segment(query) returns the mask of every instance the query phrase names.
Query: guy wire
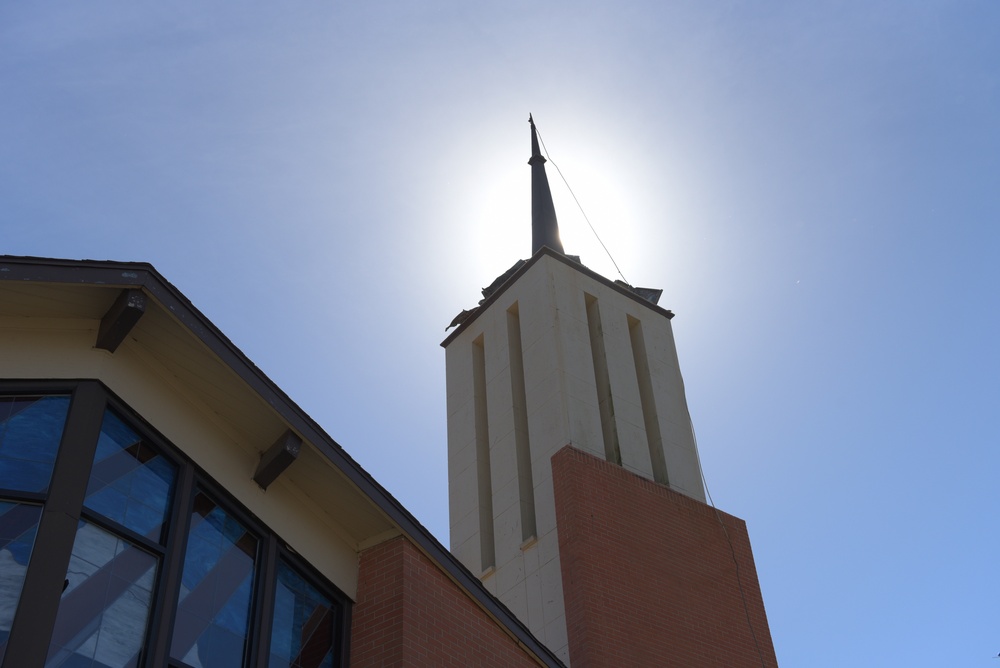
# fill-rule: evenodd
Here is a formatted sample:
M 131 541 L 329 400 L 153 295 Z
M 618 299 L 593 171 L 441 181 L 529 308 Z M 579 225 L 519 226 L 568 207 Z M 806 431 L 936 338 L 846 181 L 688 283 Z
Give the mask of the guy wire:
M 546 158 L 555 168 L 572 196 L 585 220 L 600 244 L 607 254 L 619 275 L 625 283 L 631 285 L 624 276 L 610 252 L 596 231 L 570 185 L 558 166 L 549 155 L 540 131 L 538 131 L 536 124 L 535 129 L 537 133 Z

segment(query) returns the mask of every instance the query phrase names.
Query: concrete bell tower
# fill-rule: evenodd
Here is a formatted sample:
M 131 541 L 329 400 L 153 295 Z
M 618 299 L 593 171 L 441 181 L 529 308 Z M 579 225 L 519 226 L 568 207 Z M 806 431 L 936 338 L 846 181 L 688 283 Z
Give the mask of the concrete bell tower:
M 643 648 L 643 637 L 630 640 L 628 628 L 602 640 L 602 615 L 650 617 L 640 600 L 652 581 L 667 573 L 671 583 L 686 573 L 670 574 L 657 559 L 670 561 L 671 545 L 687 539 L 670 526 L 674 510 L 656 510 L 661 505 L 708 509 L 671 326 L 672 313 L 658 306 L 659 290 L 636 288 L 606 279 L 564 253 L 534 124 L 531 118 L 533 256 L 517 263 L 485 290 L 479 306 L 456 317 L 456 328 L 441 345 L 446 349 L 451 550 L 540 639 L 568 663 L 587 665 L 628 665 L 607 643 L 629 641 L 634 660 L 652 666 L 672 657 Z M 633 634 L 671 636 L 666 618 L 653 631 Z M 708 530 L 720 534 L 715 515 L 703 513 Z M 638 591 L 628 602 L 611 600 L 632 588 Z M 649 556 L 648 572 L 622 573 L 643 564 Z M 655 609 L 669 602 L 652 600 L 647 604 Z M 696 566 L 705 556 L 687 554 Z M 614 583 L 606 596 L 599 590 Z

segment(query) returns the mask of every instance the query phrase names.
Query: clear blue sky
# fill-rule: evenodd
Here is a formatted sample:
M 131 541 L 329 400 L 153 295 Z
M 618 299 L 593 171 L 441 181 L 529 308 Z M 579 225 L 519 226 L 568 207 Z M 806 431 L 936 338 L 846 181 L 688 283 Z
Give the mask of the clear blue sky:
M 224 3 L 8 2 L 0 6 L 0 253 L 151 262 L 447 545 L 444 327 L 458 311 L 476 303 L 480 289 L 530 250 L 528 112 L 629 282 L 665 289 L 707 478 L 718 506 L 747 520 L 778 657 L 783 666 L 996 666 L 1000 643 L 1000 426 L 1000 5 L 996 2 L 585 2 L 378 2 Z M 566 249 L 609 277 L 615 273 L 549 165 Z

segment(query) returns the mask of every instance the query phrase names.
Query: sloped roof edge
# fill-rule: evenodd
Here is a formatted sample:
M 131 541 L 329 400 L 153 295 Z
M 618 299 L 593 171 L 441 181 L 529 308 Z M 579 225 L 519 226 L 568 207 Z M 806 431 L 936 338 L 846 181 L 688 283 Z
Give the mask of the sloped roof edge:
M 508 608 L 488 592 L 481 582 L 463 565 L 396 499 L 382 486 L 282 390 L 261 371 L 237 346 L 149 263 L 99 260 L 75 260 L 25 256 L 0 255 L 0 281 L 55 283 L 75 285 L 113 286 L 141 288 L 154 298 L 270 405 L 297 431 L 315 446 L 395 523 L 423 551 L 435 561 L 489 613 L 507 627 L 519 643 L 538 657 L 545 665 L 559 667 L 565 665 L 521 623 Z

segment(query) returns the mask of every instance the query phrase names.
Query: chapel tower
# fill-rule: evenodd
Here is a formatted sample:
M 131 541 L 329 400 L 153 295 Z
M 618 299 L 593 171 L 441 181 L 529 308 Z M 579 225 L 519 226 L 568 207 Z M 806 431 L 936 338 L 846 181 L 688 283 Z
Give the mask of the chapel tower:
M 610 281 L 564 253 L 534 124 L 531 118 L 532 254 L 485 288 L 479 306 L 458 316 L 446 341 L 451 550 L 540 639 L 568 663 L 579 665 L 776 665 L 744 523 L 706 505 L 700 466 L 671 327 L 672 313 L 657 305 L 661 292 Z

